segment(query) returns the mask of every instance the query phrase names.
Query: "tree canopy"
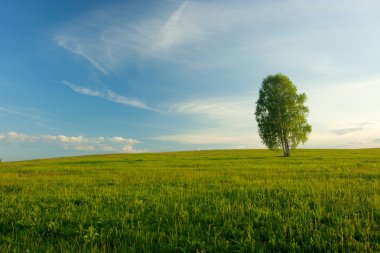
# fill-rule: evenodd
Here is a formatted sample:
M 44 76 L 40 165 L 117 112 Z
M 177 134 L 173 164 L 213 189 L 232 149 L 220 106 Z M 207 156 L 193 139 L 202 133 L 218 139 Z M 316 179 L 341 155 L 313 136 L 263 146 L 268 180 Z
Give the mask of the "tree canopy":
M 309 110 L 304 104 L 307 99 L 306 93 L 297 94 L 297 89 L 287 76 L 280 73 L 279 74 L 267 76 L 263 81 L 259 93 L 259 97 L 256 103 L 256 118 L 259 130 L 259 134 L 263 142 L 269 149 L 274 150 L 282 149 L 285 157 L 290 157 L 290 149 L 294 149 L 301 143 L 305 143 L 312 129 L 311 125 L 306 120 Z

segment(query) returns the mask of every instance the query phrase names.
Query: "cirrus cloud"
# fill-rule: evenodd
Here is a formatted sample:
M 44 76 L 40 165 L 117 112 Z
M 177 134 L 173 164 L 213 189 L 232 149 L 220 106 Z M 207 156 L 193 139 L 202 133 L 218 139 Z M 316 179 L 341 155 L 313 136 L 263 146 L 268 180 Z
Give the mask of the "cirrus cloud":
M 112 102 L 120 104 L 148 110 L 154 110 L 146 105 L 145 103 L 137 99 L 128 98 L 119 94 L 116 93 L 110 90 L 101 91 L 90 88 L 77 85 L 74 84 L 63 79 L 62 83 L 66 85 L 76 92 L 83 95 L 97 97 L 105 99 Z

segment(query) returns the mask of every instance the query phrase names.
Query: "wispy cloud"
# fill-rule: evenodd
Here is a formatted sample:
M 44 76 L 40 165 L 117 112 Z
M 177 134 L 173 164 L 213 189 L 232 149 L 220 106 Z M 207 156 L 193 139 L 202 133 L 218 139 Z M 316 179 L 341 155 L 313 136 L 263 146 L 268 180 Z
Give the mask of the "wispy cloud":
M 68 86 L 74 91 L 83 95 L 98 97 L 105 99 L 112 102 L 120 104 L 134 107 L 154 111 L 154 109 L 149 107 L 143 102 L 137 99 L 131 99 L 116 93 L 110 90 L 101 91 L 92 89 L 87 87 L 79 86 L 65 80 L 63 80 L 62 83 Z
M 361 131 L 364 129 L 360 127 L 348 127 L 350 128 L 345 128 L 335 129 L 331 130 L 331 132 L 337 135 L 343 135 L 355 132 Z
M 107 137 L 100 136 L 98 137 L 71 136 L 59 135 L 30 135 L 13 131 L 3 134 L 0 133 L 0 142 L 15 143 L 13 142 L 22 143 L 35 143 L 39 145 L 57 145 L 67 150 L 88 151 L 95 151 L 118 152 L 125 152 L 129 153 L 140 152 L 143 150 L 133 148 L 137 143 L 138 145 L 139 141 L 131 138 L 127 138 L 119 136 Z
M 222 121 L 225 128 L 226 126 L 233 127 L 237 126 L 251 127 L 254 122 L 254 115 L 255 95 L 249 96 L 245 95 L 241 97 L 236 96 L 232 97 L 209 97 L 189 99 L 175 103 L 169 106 L 169 111 L 173 113 L 192 115 L 208 123 L 219 125 Z
M 342 135 L 349 134 L 355 132 L 362 131 L 367 129 L 369 129 L 367 128 L 374 124 L 370 122 L 359 122 L 355 123 L 351 123 L 341 124 L 337 125 L 334 129 L 331 130 L 331 132 L 337 135 Z
M 57 45 L 85 59 L 101 72 L 105 74 L 118 69 L 132 61 L 156 60 L 183 65 L 188 67 L 204 68 L 229 63 L 221 59 L 237 60 L 236 54 L 242 55 L 241 49 L 246 53 L 251 51 L 253 43 L 252 38 L 246 39 L 247 33 L 251 29 L 248 24 L 253 25 L 261 15 L 262 9 L 247 2 L 234 4 L 225 2 L 183 1 L 180 5 L 176 2 L 165 1 L 158 4 L 150 4 L 148 9 L 144 6 L 145 15 L 138 17 L 129 14 L 130 6 L 124 4 L 89 13 L 80 19 L 72 21 L 60 29 L 54 37 Z M 237 30 L 244 30 L 238 34 Z
M 8 108 L 0 107 L 0 111 L 1 113 L 10 114 L 17 114 L 18 112 L 14 110 Z
M 92 64 L 95 68 L 108 75 L 106 68 L 112 69 L 127 59 L 142 57 L 167 57 L 175 47 L 196 40 L 202 40 L 201 26 L 195 23 L 198 21 L 193 17 L 186 17 L 187 10 L 193 5 L 185 2 L 178 7 L 172 4 L 154 4 L 150 6 L 155 10 L 149 13 L 151 15 L 135 20 L 128 19 L 128 6 L 122 5 L 117 7 L 91 13 L 81 19 L 74 22 L 61 29 L 55 37 L 55 40 L 58 45 L 82 57 Z
M 372 34 L 370 19 L 363 19 L 363 13 L 376 19 L 378 6 L 375 2 L 371 3 L 372 8 L 354 1 L 347 1 L 344 6 L 328 1 L 315 2 L 283 1 L 262 2 L 258 1 L 185 1 L 181 3 L 174 1 L 163 1 L 158 4 L 154 3 L 144 7 L 144 16 L 130 15 L 132 7 L 127 4 L 122 4 L 89 13 L 76 20 L 72 20 L 56 32 L 55 38 L 56 44 L 85 59 L 105 75 L 129 62 L 144 59 L 158 59 L 191 67 L 205 68 L 222 65 L 242 67 L 243 62 L 252 69 L 252 62 L 259 62 L 275 68 L 292 69 L 296 68 L 315 73 L 334 73 L 355 68 L 355 61 L 348 61 L 342 56 L 347 54 L 346 41 L 350 41 L 359 35 L 369 40 L 361 40 L 356 43 L 358 51 L 367 54 L 365 42 L 377 43 Z M 297 13 L 297 18 L 303 20 L 302 24 L 297 25 L 297 29 L 284 29 L 285 26 L 293 27 L 295 18 L 293 13 Z M 320 22 L 321 18 L 336 25 L 319 27 L 325 22 Z M 340 12 L 346 12 L 351 19 L 346 21 Z M 359 28 L 353 20 L 359 19 L 364 23 Z M 378 51 L 371 53 L 379 55 Z M 340 65 L 347 66 L 343 69 Z
M 45 112 L 40 110 L 36 108 L 30 107 L 31 108 L 23 107 L 7 106 L 5 107 L 0 107 L 0 117 L 16 117 L 24 122 L 24 124 L 32 124 L 37 127 L 51 131 L 51 130 L 55 131 L 58 129 L 53 125 L 61 127 L 68 124 L 60 120 L 54 119 Z
M 359 122 L 355 123 L 352 123 L 340 124 L 330 131 L 333 133 L 337 135 L 343 135 L 361 131 L 368 129 L 370 126 L 374 125 L 373 123 L 369 122 Z
M 199 122 L 197 129 L 188 129 L 184 128 L 178 133 L 159 136 L 152 138 L 156 140 L 173 142 L 182 144 L 201 145 L 217 145 L 224 148 L 241 147 L 262 147 L 261 141 L 257 138 L 256 129 L 256 123 L 254 119 L 254 107 L 255 95 L 250 96 L 246 95 L 241 97 L 228 96 L 220 97 L 209 97 L 189 99 L 175 103 L 169 106 L 169 112 L 176 114 L 183 117 L 191 117 Z
M 15 115 L 28 118 L 35 120 L 40 120 L 42 112 L 39 110 L 35 108 L 27 108 L 9 107 L 0 107 L 0 115 Z
M 72 52 L 73 53 L 82 57 L 92 64 L 93 66 L 104 74 L 108 75 L 108 71 L 107 71 L 105 66 L 103 66 L 95 60 L 92 58 L 91 54 L 87 53 L 86 48 L 86 44 L 82 41 L 78 41 L 74 38 L 70 38 L 63 35 L 59 35 L 61 36 L 56 36 L 55 39 L 58 45 Z

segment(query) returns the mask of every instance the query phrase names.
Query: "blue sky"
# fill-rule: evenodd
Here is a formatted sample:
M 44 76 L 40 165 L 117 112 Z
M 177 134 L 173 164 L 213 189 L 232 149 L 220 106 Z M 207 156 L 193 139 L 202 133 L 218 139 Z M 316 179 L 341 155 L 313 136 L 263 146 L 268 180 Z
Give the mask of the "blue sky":
M 380 14 L 380 2 L 376 1 L 177 1 L 39 1 L 1 0 L 0 31 L 0 158 L 7 161 L 36 158 L 84 154 L 231 148 L 262 148 L 253 114 L 261 82 L 267 75 L 281 72 L 289 76 L 300 92 L 308 94 L 309 118 L 314 130 L 304 148 L 360 148 L 380 146 Z

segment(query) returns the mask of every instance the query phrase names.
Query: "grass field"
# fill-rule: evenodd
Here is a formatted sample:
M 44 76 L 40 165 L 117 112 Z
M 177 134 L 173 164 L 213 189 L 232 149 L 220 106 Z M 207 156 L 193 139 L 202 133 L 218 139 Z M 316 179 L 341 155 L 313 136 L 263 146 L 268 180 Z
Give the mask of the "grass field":
M 133 154 L 75 157 L 5 163 L 0 163 L 0 252 L 67 252 L 148 252 L 315 252 L 380 252 L 380 149 L 362 150 L 299 150 L 290 158 L 280 157 L 281 153 L 275 153 L 264 150 L 234 150 L 144 154 Z

